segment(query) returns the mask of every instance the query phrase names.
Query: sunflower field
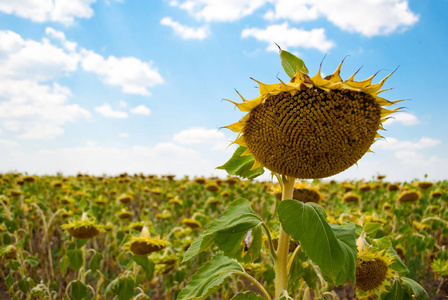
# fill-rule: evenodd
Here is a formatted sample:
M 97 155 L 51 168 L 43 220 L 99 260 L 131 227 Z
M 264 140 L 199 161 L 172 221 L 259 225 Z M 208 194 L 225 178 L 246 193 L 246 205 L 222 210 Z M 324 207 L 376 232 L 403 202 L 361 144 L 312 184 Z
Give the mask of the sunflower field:
M 211 235 L 213 224 L 233 217 L 231 208 L 255 213 L 263 219 L 263 225 L 276 232 L 280 224 L 276 215 L 280 209 L 281 190 L 278 183 L 230 178 L 176 178 L 172 175 L 160 176 L 142 174 L 98 177 L 80 174 L 76 176 L 33 176 L 15 173 L 0 174 L 0 299 L 264 299 L 273 294 L 275 276 L 270 255 L 270 246 L 276 247 L 279 237 L 274 234 L 269 237 L 259 224 L 239 234 L 221 230 Z M 374 180 L 350 182 L 318 181 L 298 181 L 294 185 L 293 201 L 300 203 L 317 203 L 323 208 L 326 221 L 333 225 L 354 224 L 357 241 L 363 241 L 384 250 L 366 254 L 365 259 L 357 261 L 356 283 L 330 284 L 320 268 L 293 238 L 289 244 L 288 291 L 291 299 L 356 299 L 364 297 L 387 299 L 445 299 L 448 294 L 448 182 L 413 181 L 409 182 L 388 182 L 382 175 Z M 375 276 L 380 276 L 381 285 L 369 296 L 359 292 L 371 283 Z M 198 239 L 206 240 L 210 235 L 214 240 L 190 256 L 192 244 Z M 217 261 L 224 263 L 214 270 L 210 265 Z M 209 280 L 197 283 L 200 276 Z M 196 298 L 187 296 L 196 292 Z

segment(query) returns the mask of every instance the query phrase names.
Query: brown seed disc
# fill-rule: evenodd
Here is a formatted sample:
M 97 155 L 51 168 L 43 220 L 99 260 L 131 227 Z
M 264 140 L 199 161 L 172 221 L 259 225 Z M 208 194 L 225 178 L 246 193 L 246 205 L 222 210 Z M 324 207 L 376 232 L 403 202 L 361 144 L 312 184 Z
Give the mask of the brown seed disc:
M 366 292 L 374 290 L 380 287 L 383 283 L 386 278 L 388 267 L 386 263 L 382 259 L 377 258 L 372 261 L 363 261 L 356 269 L 356 281 L 355 286 L 359 289 Z
M 298 92 L 293 96 L 288 92 L 282 92 L 277 95 L 268 96 L 263 103 L 252 109 L 246 125 L 243 130 L 245 142 L 256 159 L 273 172 L 298 178 L 322 178 L 334 175 L 343 171 L 357 162 L 368 150 L 374 140 L 381 121 L 381 107 L 375 101 L 373 97 L 365 93 L 348 90 L 331 90 L 327 92 L 318 88 L 313 88 Z

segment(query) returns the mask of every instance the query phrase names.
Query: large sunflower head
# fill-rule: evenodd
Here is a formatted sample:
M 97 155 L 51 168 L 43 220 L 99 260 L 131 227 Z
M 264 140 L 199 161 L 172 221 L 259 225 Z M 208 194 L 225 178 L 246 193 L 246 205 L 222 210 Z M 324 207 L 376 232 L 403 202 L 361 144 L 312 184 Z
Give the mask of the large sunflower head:
M 365 247 L 362 251 L 358 252 L 356 267 L 356 281 L 355 285 L 357 289 L 358 296 L 367 296 L 375 294 L 379 295 L 387 290 L 390 285 L 390 279 L 396 274 L 389 266 L 393 263 L 393 258 L 387 254 L 384 249 L 378 252 L 373 250 L 369 247 Z
M 255 80 L 259 84 L 260 96 L 249 101 L 242 97 L 243 103 L 233 102 L 239 110 L 247 113 L 240 121 L 224 127 L 238 133 L 238 138 L 233 142 L 248 148 L 243 155 L 253 155 L 255 159 L 253 169 L 263 166 L 275 173 L 303 179 L 328 177 L 344 171 L 357 162 L 380 136 L 377 132 L 390 114 L 398 110 L 398 108 L 390 110 L 384 108 L 398 101 L 389 101 L 379 96 L 382 86 L 390 74 L 376 84 L 372 84 L 373 76 L 361 81 L 353 81 L 357 72 L 344 81 L 340 76 L 342 61 L 334 73 L 322 79 L 320 69 L 314 77 L 308 77 L 306 68 L 297 66 L 297 71 L 289 83 L 265 84 Z

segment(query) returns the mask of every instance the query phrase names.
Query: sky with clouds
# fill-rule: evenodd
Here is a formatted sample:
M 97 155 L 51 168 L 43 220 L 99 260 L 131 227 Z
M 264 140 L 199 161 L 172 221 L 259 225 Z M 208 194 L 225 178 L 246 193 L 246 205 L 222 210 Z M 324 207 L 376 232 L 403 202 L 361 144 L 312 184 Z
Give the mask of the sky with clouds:
M 33 174 L 76 174 L 80 172 L 94 175 L 127 173 L 168 174 L 198 176 L 226 176 L 225 171 L 214 169 L 229 159 L 235 147 L 227 145 L 236 137 L 231 131 L 218 129 L 240 119 L 243 115 L 223 99 L 240 100 L 236 90 L 249 99 L 258 96 L 252 77 L 268 84 L 288 79 L 280 64 L 276 43 L 304 60 L 312 76 L 316 73 L 321 63 L 324 76 L 332 73 L 341 60 L 345 59 L 341 74 L 344 79 L 362 67 L 355 79 L 360 80 L 378 72 L 378 80 L 399 67 L 386 83 L 388 90 L 381 95 L 388 99 L 408 99 L 401 103 L 405 108 L 385 123 L 384 139 L 371 146 L 374 153 L 368 153 L 353 167 L 333 178 L 338 179 L 370 179 L 378 174 L 386 174 L 389 180 L 429 179 L 439 180 L 448 178 L 448 121 L 446 117 L 448 97 L 444 89 L 448 63 L 445 57 L 448 44 L 447 0 L 208 0 L 162 0 L 146 1 L 112 0 L 0 0 L 0 149 L 0 172 L 18 171 Z

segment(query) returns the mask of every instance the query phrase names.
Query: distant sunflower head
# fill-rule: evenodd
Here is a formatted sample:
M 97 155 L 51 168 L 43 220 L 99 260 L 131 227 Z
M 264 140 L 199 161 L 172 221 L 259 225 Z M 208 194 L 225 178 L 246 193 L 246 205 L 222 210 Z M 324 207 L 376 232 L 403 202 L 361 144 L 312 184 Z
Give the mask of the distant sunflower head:
M 317 188 L 315 188 L 303 183 L 296 183 L 294 187 L 293 196 L 292 198 L 296 200 L 300 201 L 304 203 L 310 202 L 319 203 L 323 199 L 323 195 L 319 192 Z
M 132 237 L 130 241 L 125 244 L 125 247 L 129 249 L 133 254 L 138 255 L 147 255 L 153 252 L 157 252 L 162 250 L 169 244 L 167 241 L 163 240 L 158 237 L 152 238 L 150 236 L 149 230 L 145 227 L 143 227 L 139 237 Z
M 398 108 L 390 110 L 384 108 L 398 101 L 389 101 L 379 96 L 383 84 L 392 73 L 376 84 L 372 84 L 373 76 L 361 81 L 354 81 L 354 74 L 345 81 L 340 76 L 342 61 L 334 73 L 324 78 L 321 77 L 320 68 L 315 76 L 310 77 L 298 69 L 289 83 L 265 84 L 255 80 L 259 84 L 260 96 L 248 101 L 242 97 L 243 103 L 232 102 L 243 112 L 248 112 L 240 121 L 224 127 L 238 133 L 238 138 L 233 142 L 248 148 L 243 155 L 253 155 L 255 159 L 253 169 L 262 165 L 273 172 L 297 178 L 324 178 L 340 173 L 354 164 L 368 151 L 370 147 L 380 136 L 377 132 L 390 114 L 398 110 Z
M 84 212 L 81 219 L 72 221 L 67 224 L 62 225 L 61 228 L 66 229 L 71 236 L 77 239 L 91 239 L 98 235 L 100 232 L 105 231 L 101 225 L 98 225 L 94 219 L 89 219 L 86 212 Z
M 420 199 L 421 198 L 421 194 L 419 191 L 411 190 L 405 190 L 399 194 L 397 198 L 397 200 L 401 203 L 405 203 L 414 202 Z
M 346 193 L 343 197 L 343 202 L 348 203 L 357 203 L 361 201 L 361 197 L 357 194 L 349 192 L 350 193 Z
M 378 295 L 387 290 L 390 285 L 389 281 L 395 274 L 393 270 L 389 266 L 392 264 L 393 258 L 387 254 L 384 250 L 376 252 L 369 247 L 366 248 L 358 253 L 356 267 L 356 281 L 355 285 L 357 289 L 358 296 L 367 296 L 375 294 Z
M 448 279 L 448 260 L 439 259 L 435 259 L 431 264 L 431 267 L 434 273 L 446 279 Z
M 202 224 L 198 221 L 194 219 L 190 218 L 184 218 L 183 220 L 182 218 L 181 224 L 182 224 L 192 229 L 200 229 L 202 228 Z

